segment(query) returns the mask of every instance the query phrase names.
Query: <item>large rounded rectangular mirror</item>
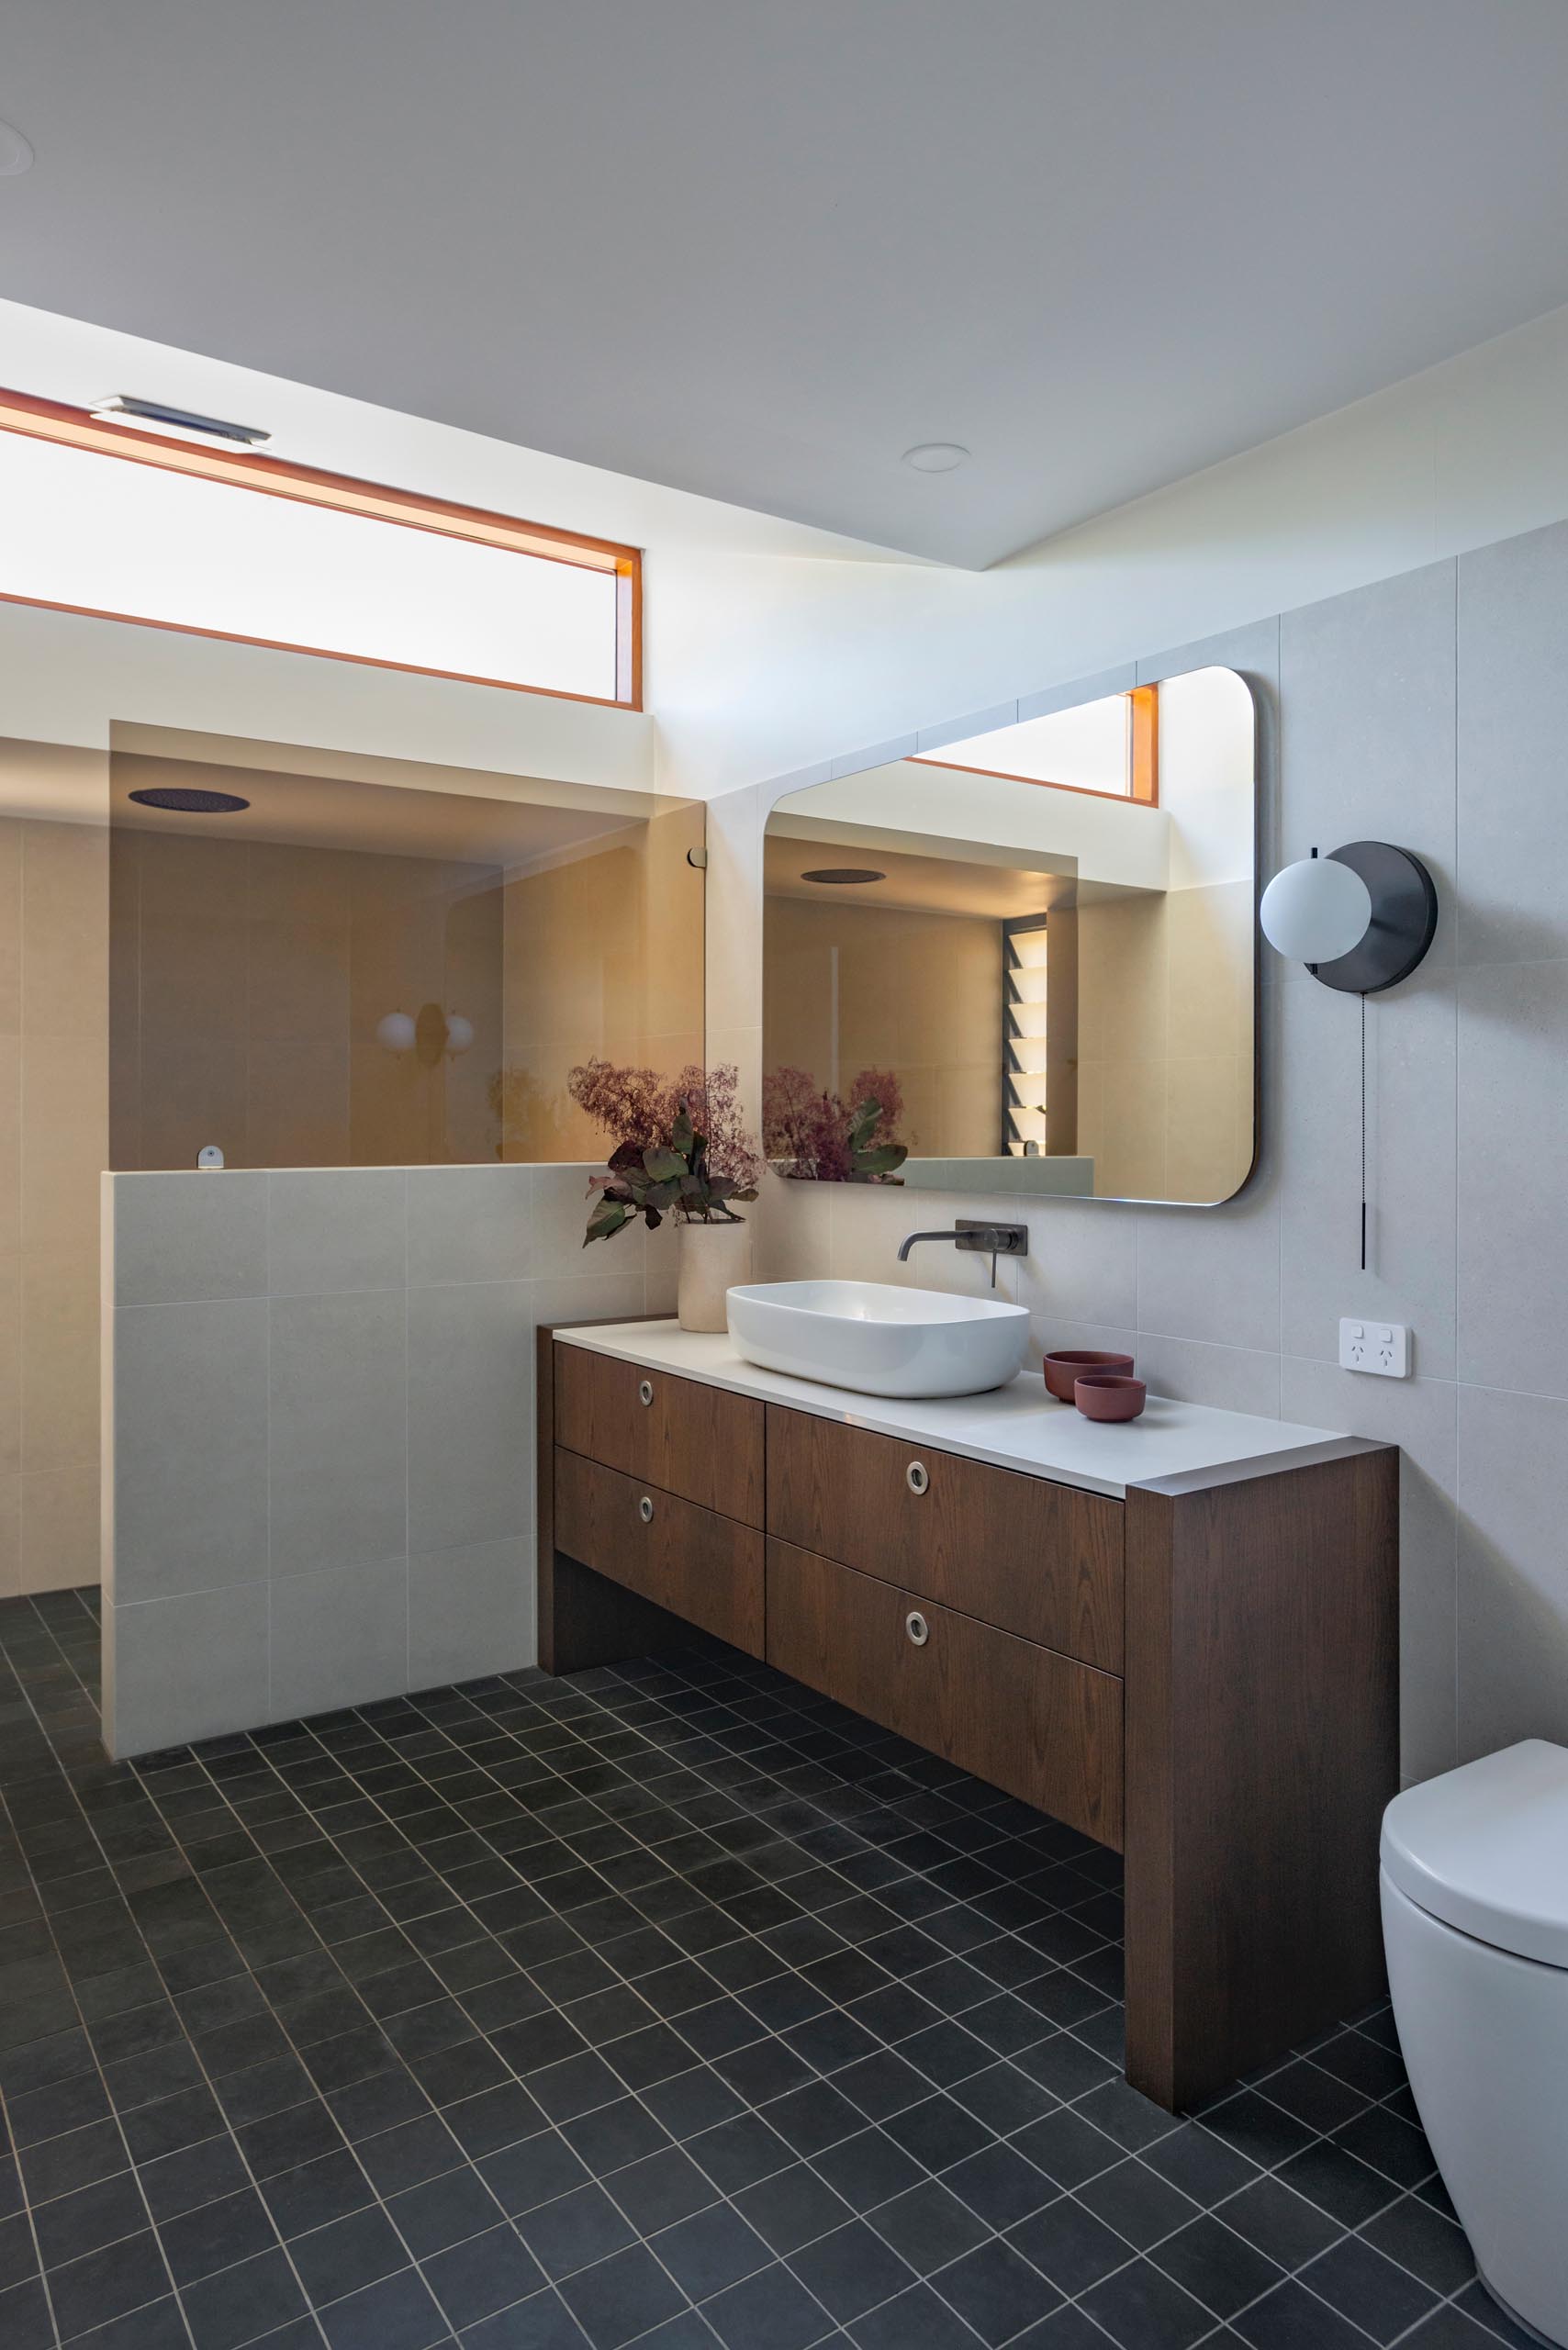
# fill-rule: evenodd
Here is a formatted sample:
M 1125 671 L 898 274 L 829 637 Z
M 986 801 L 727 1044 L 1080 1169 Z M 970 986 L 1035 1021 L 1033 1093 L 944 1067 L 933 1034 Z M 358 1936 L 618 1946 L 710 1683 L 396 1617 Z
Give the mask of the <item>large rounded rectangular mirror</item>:
M 1212 666 L 1114 694 L 789 794 L 769 815 L 765 849 L 764 1123 L 766 1148 L 782 1172 L 804 1181 L 899 1181 L 919 1188 L 1218 1204 L 1240 1189 L 1254 1165 L 1256 1125 L 1256 722 L 1250 688 L 1235 671 Z

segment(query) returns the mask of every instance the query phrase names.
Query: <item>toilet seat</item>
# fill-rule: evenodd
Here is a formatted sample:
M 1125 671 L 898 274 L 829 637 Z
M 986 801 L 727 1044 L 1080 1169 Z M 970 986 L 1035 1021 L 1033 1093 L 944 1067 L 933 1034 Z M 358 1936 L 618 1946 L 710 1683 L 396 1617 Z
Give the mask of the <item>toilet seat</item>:
M 1407 1790 L 1391 1802 L 1383 1818 L 1381 1863 L 1390 1880 L 1409 1901 L 1448 1926 L 1500 1950 L 1568 1970 L 1568 1748 L 1530 1739 Z

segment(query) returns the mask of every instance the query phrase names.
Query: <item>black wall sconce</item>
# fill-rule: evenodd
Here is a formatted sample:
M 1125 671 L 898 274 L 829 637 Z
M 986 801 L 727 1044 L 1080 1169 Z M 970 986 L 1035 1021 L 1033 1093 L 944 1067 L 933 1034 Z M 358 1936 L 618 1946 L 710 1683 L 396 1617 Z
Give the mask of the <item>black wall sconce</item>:
M 1287 866 L 1271 880 L 1260 901 L 1260 921 L 1267 940 L 1287 959 L 1302 962 L 1324 985 L 1361 998 L 1361 1268 L 1367 1261 L 1365 998 L 1397 985 L 1416 970 L 1431 946 L 1438 920 L 1438 896 L 1428 867 L 1413 853 L 1384 842 L 1364 841 L 1348 844 L 1320 859 L 1315 847 L 1310 857 Z

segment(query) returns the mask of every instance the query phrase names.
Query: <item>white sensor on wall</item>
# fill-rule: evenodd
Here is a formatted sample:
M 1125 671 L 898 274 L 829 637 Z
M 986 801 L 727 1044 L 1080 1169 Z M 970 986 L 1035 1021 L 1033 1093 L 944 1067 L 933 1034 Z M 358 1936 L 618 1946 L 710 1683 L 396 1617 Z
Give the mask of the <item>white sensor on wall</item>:
M 1339 1364 L 1342 1368 L 1388 1377 L 1404 1378 L 1409 1375 L 1409 1335 L 1406 1326 L 1390 1325 L 1366 1318 L 1346 1317 L 1339 1321 Z

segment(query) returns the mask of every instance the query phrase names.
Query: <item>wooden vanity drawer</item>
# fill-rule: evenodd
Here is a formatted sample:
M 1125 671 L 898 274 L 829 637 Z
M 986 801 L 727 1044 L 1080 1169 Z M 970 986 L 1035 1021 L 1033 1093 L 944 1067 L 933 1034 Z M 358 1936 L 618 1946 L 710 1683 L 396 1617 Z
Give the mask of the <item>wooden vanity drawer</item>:
M 978 1776 L 1119 1851 L 1123 1840 L 1121 1681 L 1026 1640 L 923 1601 L 922 1597 L 770 1538 L 767 1544 L 767 1660 L 771 1664 Z M 910 1629 L 911 1614 L 927 1637 L 918 1645 Z
M 554 1435 L 556 1443 L 628 1476 L 756 1528 L 764 1525 L 764 1404 L 759 1401 L 568 1345 L 554 1348 Z
M 554 1458 L 554 1543 L 563 1552 L 608 1578 L 756 1657 L 764 1655 L 764 1539 L 761 1533 L 646 1483 L 642 1483 L 557 1447 Z
M 767 1406 L 767 1531 L 780 1539 L 898 1584 L 988 1624 L 1118 1674 L 1123 1658 L 1123 1503 L 778 1406 Z

